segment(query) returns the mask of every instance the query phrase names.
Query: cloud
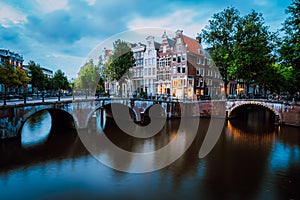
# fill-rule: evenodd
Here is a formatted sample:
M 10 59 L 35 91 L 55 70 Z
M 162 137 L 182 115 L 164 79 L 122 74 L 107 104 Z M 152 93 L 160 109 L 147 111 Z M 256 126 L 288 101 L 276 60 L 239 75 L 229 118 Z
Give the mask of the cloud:
M 28 23 L 26 24 L 31 32 L 31 34 L 35 36 L 43 42 L 50 42 L 67 43 L 71 43 L 81 38 L 83 29 L 82 28 L 82 24 L 84 27 L 84 19 L 73 17 L 66 12 L 61 10 L 58 10 L 45 15 L 43 17 L 33 16 L 28 16 Z
M 68 0 L 36 0 L 37 5 L 42 11 L 47 13 L 55 11 L 55 10 L 68 9 Z
M 148 27 L 158 27 L 158 28 L 175 30 L 179 29 L 184 30 L 184 33 L 193 37 L 204 27 L 204 24 L 200 24 L 199 21 L 203 21 L 199 19 L 204 17 L 197 12 L 191 9 L 185 9 L 183 10 L 179 10 L 172 13 L 164 17 L 148 18 L 137 16 L 132 20 L 128 22 L 128 28 L 131 30 Z
M 163 29 L 167 29 L 167 33 L 171 38 L 177 29 L 182 29 L 186 35 L 193 37 L 205 26 L 213 14 L 222 10 L 231 4 L 239 9 L 243 15 L 249 13 L 251 8 L 263 13 L 266 17 L 266 22 L 273 22 L 276 24 L 285 14 L 278 15 L 278 13 L 282 13 L 288 2 L 276 0 L 273 4 L 268 4 L 268 6 L 262 6 L 268 0 L 255 0 L 256 4 L 254 2 L 233 0 L 229 4 L 225 1 L 218 0 L 214 1 L 208 0 L 165 1 L 157 0 L 140 0 L 138 3 L 133 0 L 124 1 L 116 0 L 103 1 L 97 0 L 28 0 L 24 1 L 16 0 L 0 1 L 0 48 L 10 49 L 23 55 L 26 63 L 31 59 L 46 67 L 55 69 L 60 68 L 70 76 L 74 76 L 82 64 L 81 59 L 85 60 L 91 50 L 106 39 L 124 31 L 132 30 L 135 33 L 131 33 L 128 37 L 128 41 L 138 40 L 145 42 L 145 36 L 149 32 L 144 32 L 136 28 L 152 27 L 161 28 L 155 35 L 156 40 L 160 40 L 162 35 Z
M 90 6 L 94 5 L 96 2 L 96 0 L 86 0 Z
M 15 8 L 12 7 L 12 6 L 5 4 L 1 2 L 0 3 L 0 24 L 5 27 L 12 26 L 10 25 L 24 23 L 26 20 L 26 15 L 20 11 Z
M 269 3 L 272 3 L 267 0 L 254 0 L 254 4 L 260 6 L 265 6 L 271 4 Z

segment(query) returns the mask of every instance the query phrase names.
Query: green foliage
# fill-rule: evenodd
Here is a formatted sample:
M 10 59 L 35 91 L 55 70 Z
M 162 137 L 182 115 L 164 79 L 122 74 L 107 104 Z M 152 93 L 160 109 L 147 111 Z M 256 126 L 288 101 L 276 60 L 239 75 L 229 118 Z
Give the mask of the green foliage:
M 206 43 L 210 45 L 209 52 L 216 65 L 218 66 L 220 73 L 225 83 L 225 89 L 229 79 L 229 75 L 232 75 L 232 73 L 229 74 L 228 71 L 231 66 L 233 66 L 234 60 L 234 46 L 236 41 L 237 23 L 240 19 L 238 10 L 232 7 L 228 7 L 222 11 L 213 15 L 211 20 L 209 20 L 209 24 L 202 31 L 200 35 Z
M 277 37 L 274 34 L 268 31 L 268 27 L 264 26 L 264 20 L 261 14 L 258 13 L 253 10 L 250 14 L 241 17 L 237 25 L 236 41 L 234 47 L 234 58 L 236 66 L 236 70 L 235 74 L 237 79 L 243 79 L 246 83 L 250 84 L 252 80 L 257 81 L 256 79 L 259 78 L 263 85 L 263 80 L 267 81 L 268 76 L 263 77 L 265 75 L 264 71 L 269 68 L 272 69 L 272 65 L 275 61 L 272 54 L 274 47 L 272 44 L 273 39 Z
M 28 68 L 30 71 L 31 78 L 30 83 L 31 83 L 33 88 L 36 88 L 41 91 L 44 90 L 47 82 L 47 79 L 43 73 L 41 68 L 39 64 L 37 64 L 33 61 L 29 61 L 28 64 Z
M 98 83 L 102 84 L 101 87 L 105 86 L 104 85 L 104 80 L 102 79 L 100 79 L 100 67 L 94 65 L 93 60 L 90 60 L 82 66 L 79 73 L 78 77 L 75 81 L 75 85 L 77 89 L 87 89 L 91 91 L 95 91 L 98 87 L 97 88 Z M 99 87 L 100 89 L 100 86 Z
M 0 68 L 0 84 L 3 84 L 5 87 L 5 91 L 7 87 L 8 88 L 12 88 L 19 87 L 21 86 L 26 87 L 30 79 L 29 78 L 26 71 L 22 68 L 18 66 L 19 67 L 14 68 L 14 66 L 7 61 L 5 61 L 4 65 L 1 65 Z
M 135 61 L 133 54 L 130 47 L 127 42 L 123 41 L 119 40 L 115 41 L 113 45 L 114 49 L 113 53 L 109 55 L 108 62 L 106 65 L 104 72 L 107 78 L 111 81 L 119 81 L 129 70 L 133 65 Z
M 262 85 L 266 85 L 269 80 L 266 78 L 272 78 L 266 75 L 270 75 L 264 72 L 272 69 L 272 66 L 275 61 L 273 54 L 274 46 L 273 41 L 276 40 L 276 35 L 268 31 L 268 27 L 264 26 L 264 20 L 261 14 L 254 11 L 247 15 L 241 17 L 238 10 L 232 7 L 229 7 L 220 12 L 213 15 L 211 20 L 209 20 L 209 25 L 202 31 L 200 35 L 209 46 L 209 52 L 215 63 L 219 69 L 221 75 L 225 83 L 225 89 L 229 80 L 243 79 L 248 85 L 253 81 L 258 81 L 257 77 L 261 78 L 257 84 Z
M 30 78 L 29 78 L 26 70 L 19 66 L 15 68 L 16 72 L 16 76 L 17 78 L 15 82 L 18 87 L 22 86 L 23 87 L 27 87 L 27 85 L 30 81 Z
M 13 66 L 7 61 L 5 61 L 4 66 L 3 64 L 0 68 L 0 83 L 4 85 L 4 86 L 8 88 L 11 87 L 15 86 L 15 84 L 13 80 L 15 80 L 17 79 L 17 75 L 15 70 Z
M 279 42 L 280 48 L 279 50 L 281 63 L 284 67 L 289 68 L 292 72 L 288 80 L 287 88 L 290 94 L 293 94 L 300 91 L 300 33 L 300 17 L 299 19 L 300 13 L 300 0 L 293 0 L 290 6 L 289 5 L 286 12 L 290 15 L 283 24 L 283 28 L 281 29 L 284 33 L 281 44 Z
M 64 71 L 63 73 L 60 69 L 56 71 L 53 77 L 53 89 L 61 89 L 66 90 L 70 89 L 70 85 L 67 78 L 64 73 Z

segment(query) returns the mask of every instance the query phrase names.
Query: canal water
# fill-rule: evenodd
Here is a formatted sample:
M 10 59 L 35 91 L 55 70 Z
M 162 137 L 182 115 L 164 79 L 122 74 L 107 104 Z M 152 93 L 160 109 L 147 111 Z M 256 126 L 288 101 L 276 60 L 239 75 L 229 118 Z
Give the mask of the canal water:
M 0 141 L 0 199 L 300 199 L 300 128 L 285 126 L 274 126 L 269 112 L 261 110 L 248 110 L 246 116 L 233 120 L 225 122 L 221 136 L 211 152 L 205 158 L 199 159 L 199 151 L 211 120 L 207 118 L 201 118 L 196 138 L 188 149 L 180 158 L 170 165 L 160 170 L 147 173 L 137 174 L 118 171 L 104 165 L 92 156 L 85 148 L 75 130 L 59 131 L 51 131 L 51 116 L 46 112 L 42 112 L 29 119 L 23 127 L 20 139 Z M 100 122 L 95 114 L 90 126 L 98 134 L 103 134 L 102 129 L 110 140 L 125 150 L 138 152 L 153 151 L 166 145 L 175 137 L 180 119 L 168 120 L 161 132 L 154 136 L 146 139 L 137 139 L 127 135 L 120 130 L 112 119 L 107 118 L 106 123 Z M 131 160 L 128 166 L 139 165 L 138 160 Z M 103 151 L 103 157 L 111 159 L 109 153 Z

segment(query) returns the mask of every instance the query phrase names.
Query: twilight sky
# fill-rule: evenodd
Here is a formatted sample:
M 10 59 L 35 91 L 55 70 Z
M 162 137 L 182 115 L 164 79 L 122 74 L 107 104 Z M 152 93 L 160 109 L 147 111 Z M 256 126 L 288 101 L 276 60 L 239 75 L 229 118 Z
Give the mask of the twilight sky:
M 240 11 L 241 15 L 247 14 L 253 9 L 263 14 L 265 19 L 266 25 L 270 26 L 270 30 L 275 31 L 281 27 L 281 24 L 287 16 L 285 10 L 292 0 L 181 0 L 171 1 L 167 0 L 52 0 L 28 0 L 24 1 L 16 0 L 0 0 L 0 49 L 8 49 L 23 55 L 26 65 L 30 59 L 34 61 L 42 66 L 53 70 L 62 69 L 69 78 L 76 76 L 80 68 L 93 48 L 108 38 L 122 32 L 143 28 L 154 27 L 176 31 L 178 29 L 184 30 L 184 34 L 195 37 L 208 22 L 208 21 L 214 13 L 219 12 L 229 6 L 234 6 Z M 160 41 L 160 36 L 157 36 L 155 40 Z

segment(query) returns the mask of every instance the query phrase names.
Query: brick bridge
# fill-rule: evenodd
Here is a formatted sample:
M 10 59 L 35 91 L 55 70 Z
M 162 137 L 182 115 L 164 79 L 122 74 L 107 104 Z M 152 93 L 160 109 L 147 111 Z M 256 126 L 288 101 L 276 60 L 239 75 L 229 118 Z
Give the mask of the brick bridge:
M 104 109 L 108 116 L 112 116 L 111 105 L 117 103 L 128 107 L 131 118 L 136 122 L 143 122 L 148 115 L 149 117 L 149 111 L 152 106 L 156 104 L 160 104 L 164 112 L 162 114 L 168 118 L 172 118 L 185 116 L 190 117 L 194 117 L 198 116 L 203 117 L 221 117 L 232 118 L 238 116 L 240 108 L 251 106 L 258 106 L 272 111 L 277 122 L 281 124 L 286 124 L 300 126 L 300 106 L 295 104 L 288 104 L 280 102 L 276 102 L 259 100 L 219 100 L 211 101 L 189 102 L 160 101 L 128 99 L 104 99 L 94 99 L 72 100 L 48 102 L 40 102 L 21 104 L 2 106 L 0 106 L 0 139 L 20 136 L 21 131 L 24 124 L 31 116 L 39 112 L 46 110 L 50 113 L 52 120 L 52 129 L 75 128 L 86 128 L 91 117 L 95 111 Z

